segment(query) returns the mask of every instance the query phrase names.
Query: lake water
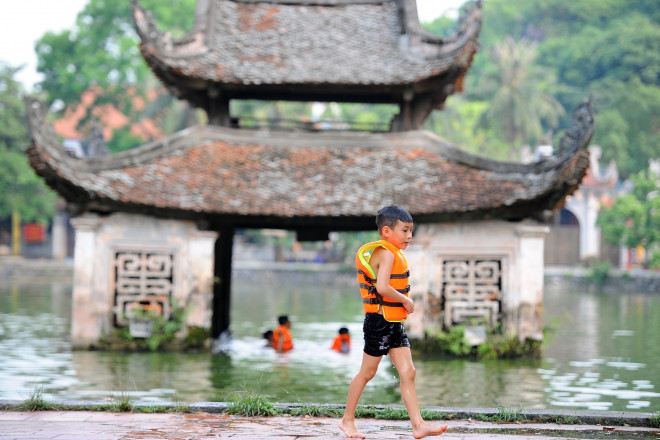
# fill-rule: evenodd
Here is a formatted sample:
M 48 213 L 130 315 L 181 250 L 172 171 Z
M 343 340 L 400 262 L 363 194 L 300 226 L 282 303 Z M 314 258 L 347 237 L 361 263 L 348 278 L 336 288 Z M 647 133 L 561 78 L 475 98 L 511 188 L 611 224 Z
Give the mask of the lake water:
M 330 288 L 309 286 L 279 287 L 233 283 L 231 316 L 234 339 L 223 354 L 152 353 L 118 353 L 70 350 L 71 284 L 64 282 L 0 285 L 0 399 L 25 399 L 38 388 L 48 400 L 103 400 L 127 395 L 140 402 L 163 401 L 186 403 L 206 401 L 227 401 L 237 392 L 248 391 L 267 395 L 272 401 L 292 402 L 345 403 L 347 385 L 360 366 L 362 342 L 361 323 L 363 318 L 357 288 Z M 567 291 L 554 284 L 545 287 L 544 318 L 548 330 L 542 359 L 482 361 L 414 357 L 420 405 L 457 408 L 496 407 L 534 409 L 551 408 L 633 411 L 660 411 L 660 318 L 660 294 L 621 293 L 616 295 Z M 401 404 L 398 381 L 394 367 L 386 356 L 375 379 L 368 383 L 360 404 Z M 275 316 L 286 313 L 291 317 L 295 348 L 291 353 L 279 354 L 264 346 L 263 331 L 276 325 Z M 348 326 L 353 338 L 354 349 L 347 356 L 329 350 L 333 338 L 340 326 Z

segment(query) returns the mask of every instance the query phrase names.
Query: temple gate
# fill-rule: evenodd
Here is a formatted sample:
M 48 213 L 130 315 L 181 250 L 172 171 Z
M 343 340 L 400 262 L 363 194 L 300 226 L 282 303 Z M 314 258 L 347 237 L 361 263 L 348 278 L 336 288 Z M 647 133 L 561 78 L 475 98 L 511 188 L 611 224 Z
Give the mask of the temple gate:
M 501 163 L 466 153 L 420 127 L 432 110 L 441 109 L 449 95 L 462 91 L 463 80 L 478 46 L 477 39 L 481 24 L 481 2 L 466 10 L 454 35 L 446 39 L 428 33 L 419 25 L 415 0 L 199 0 L 191 32 L 176 40 L 160 30 L 136 0 L 132 4 L 141 50 L 148 65 L 173 95 L 207 111 L 209 124 L 187 128 L 153 144 L 101 158 L 72 158 L 57 141 L 46 119 L 46 107 L 34 98 L 25 98 L 32 142 L 28 152 L 32 166 L 67 202 L 76 232 L 72 341 L 75 348 L 93 347 L 114 328 L 125 325 L 125 317 L 135 310 L 152 311 L 165 317 L 175 308 L 188 308 L 184 331 L 199 327 L 214 337 L 230 327 L 229 317 L 232 240 L 235 228 L 266 228 L 296 230 L 301 239 L 322 239 L 331 231 L 374 230 L 374 214 L 384 205 L 395 203 L 408 208 L 418 227 L 415 243 L 407 253 L 413 266 L 412 295 L 424 304 L 424 312 L 408 322 L 412 337 L 423 337 L 425 329 L 479 320 L 516 333 L 521 338 L 540 338 L 545 222 L 579 184 L 589 164 L 587 148 L 595 127 L 590 102 L 582 103 L 574 112 L 573 125 L 555 150 L 557 155 L 529 164 Z M 391 103 L 400 110 L 387 124 L 390 131 L 327 130 L 312 126 L 290 132 L 274 127 L 247 128 L 231 110 L 230 101 L 246 99 L 324 102 Z M 373 172 L 383 177 L 375 182 Z

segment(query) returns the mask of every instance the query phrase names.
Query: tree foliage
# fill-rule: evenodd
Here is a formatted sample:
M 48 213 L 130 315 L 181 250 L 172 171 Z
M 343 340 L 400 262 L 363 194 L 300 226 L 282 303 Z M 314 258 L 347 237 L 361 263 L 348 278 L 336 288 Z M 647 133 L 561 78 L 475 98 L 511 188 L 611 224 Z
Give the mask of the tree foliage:
M 536 44 L 526 39 L 515 41 L 511 36 L 507 36 L 504 41 L 495 45 L 491 52 L 494 69 L 487 70 L 481 81 L 479 89 L 483 96 L 490 96 L 487 108 L 482 115 L 482 123 L 494 129 L 509 145 L 508 159 L 513 160 L 517 155 L 517 150 L 524 143 L 538 143 L 544 133 L 544 128 L 553 129 L 557 127 L 559 119 L 565 112 L 561 104 L 551 95 L 545 91 L 555 83 L 552 72 L 536 64 Z
M 74 28 L 57 33 L 49 32 L 40 38 L 36 44 L 38 63 L 37 70 L 44 75 L 44 80 L 37 85 L 43 90 L 50 91 L 49 103 L 59 99 L 65 104 L 75 103 L 89 86 L 95 84 L 104 89 L 114 89 L 113 97 L 120 99 L 122 89 L 132 85 L 155 82 L 139 51 L 139 39 L 134 29 L 129 1 L 90 0 L 78 15 Z M 191 28 L 194 15 L 195 0 L 164 1 L 152 0 L 142 0 L 140 4 L 153 13 L 160 26 L 174 35 L 182 34 Z
M 36 45 L 38 60 L 37 69 L 45 78 L 36 86 L 46 93 L 48 104 L 59 102 L 62 109 L 78 106 L 84 93 L 89 90 L 102 91 L 94 94 L 94 104 L 86 108 L 86 114 L 78 123 L 77 129 L 84 137 L 91 130 L 92 120 L 99 117 L 94 114 L 94 107 L 110 104 L 129 118 L 128 126 L 118 128 L 106 142 L 110 152 L 118 152 L 155 139 L 151 133 L 138 138 L 130 126 L 148 118 L 157 121 L 166 133 L 174 132 L 198 120 L 198 116 L 184 103 L 172 99 L 171 95 L 161 86 L 147 66 L 139 51 L 139 39 L 134 29 L 129 1 L 111 2 L 103 0 L 90 0 L 79 14 L 74 28 L 57 33 L 49 32 L 40 38 Z M 176 36 L 190 30 L 194 17 L 195 0 L 166 1 L 142 0 L 141 4 L 153 13 L 156 20 L 163 29 Z
M 512 70 L 512 65 L 499 66 L 491 54 L 508 39 L 518 42 L 526 41 L 536 45 L 537 55 L 533 62 L 528 61 L 525 74 L 534 77 L 533 70 L 540 70 L 551 79 L 535 78 L 538 89 L 558 101 L 567 112 L 559 120 L 558 129 L 569 128 L 571 110 L 587 97 L 593 96 L 597 128 L 592 142 L 603 147 L 603 160 L 615 160 L 623 178 L 645 168 L 649 158 L 660 158 L 660 121 L 657 117 L 660 112 L 660 14 L 660 3 L 641 0 L 583 0 L 579 2 L 568 0 L 489 0 L 483 3 L 483 25 L 479 40 L 480 48 L 466 78 L 466 105 L 476 100 L 491 103 L 500 99 L 496 88 L 484 85 L 498 75 L 505 77 L 505 69 Z M 449 25 L 445 17 L 425 25 L 428 29 L 440 35 L 447 35 Z M 491 134 L 511 143 L 511 129 L 495 131 Z M 492 127 L 505 126 L 503 120 L 491 119 Z M 552 128 L 551 119 L 541 124 L 544 132 Z M 502 118 L 510 117 L 510 112 L 499 112 Z M 534 142 L 533 137 L 524 142 Z
M 632 249 L 641 246 L 650 251 L 649 262 L 653 268 L 660 268 L 660 177 L 649 169 L 635 174 L 630 178 L 634 184 L 634 189 L 631 193 L 618 197 L 610 207 L 602 210 L 597 222 L 602 229 L 603 236 L 607 242 L 616 245 L 622 245 Z
M 28 143 L 27 133 L 24 116 L 24 107 L 21 99 L 22 87 L 13 77 L 20 69 L 0 63 L 0 113 L 2 117 L 0 124 L 0 218 L 5 218 L 17 214 L 25 221 L 35 221 L 47 224 L 54 214 L 56 196 L 35 173 L 28 163 L 28 159 L 23 150 Z

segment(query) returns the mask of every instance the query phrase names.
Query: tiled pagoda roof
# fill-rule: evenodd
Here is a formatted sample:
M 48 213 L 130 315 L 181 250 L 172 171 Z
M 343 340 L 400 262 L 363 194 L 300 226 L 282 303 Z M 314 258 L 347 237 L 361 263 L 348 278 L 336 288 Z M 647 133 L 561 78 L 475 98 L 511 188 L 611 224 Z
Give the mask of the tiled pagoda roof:
M 477 49 L 477 39 L 481 24 L 481 5 L 478 1 L 469 13 L 463 17 L 454 36 L 443 38 L 428 33 L 419 25 L 415 0 L 198 0 L 195 22 L 192 30 L 183 37 L 176 39 L 158 29 L 148 12 L 133 0 L 135 25 L 141 40 L 141 50 L 147 63 L 174 95 L 202 107 L 207 105 L 208 95 L 226 94 L 233 98 L 241 98 L 284 99 L 331 101 L 356 100 L 363 102 L 398 102 L 405 93 L 429 94 L 438 108 L 452 92 L 461 90 L 461 82 Z
M 505 219 L 544 218 L 561 204 L 566 196 L 576 189 L 589 164 L 587 147 L 593 132 L 594 124 L 590 101 L 583 103 L 574 111 L 574 126 L 567 132 L 557 149 L 558 156 L 531 165 L 497 162 L 471 155 L 453 147 L 430 132 L 420 131 L 380 134 L 358 133 L 293 133 L 236 129 L 213 126 L 197 126 L 179 132 L 159 142 L 101 158 L 80 159 L 67 155 L 63 146 L 56 142 L 50 126 L 45 123 L 46 109 L 39 101 L 26 98 L 32 143 L 28 150 L 32 167 L 73 206 L 83 211 L 144 213 L 161 217 L 197 220 L 210 225 L 227 222 L 248 227 L 324 227 L 332 229 L 372 229 L 374 212 L 385 204 L 396 203 L 406 207 L 418 223 L 500 218 Z

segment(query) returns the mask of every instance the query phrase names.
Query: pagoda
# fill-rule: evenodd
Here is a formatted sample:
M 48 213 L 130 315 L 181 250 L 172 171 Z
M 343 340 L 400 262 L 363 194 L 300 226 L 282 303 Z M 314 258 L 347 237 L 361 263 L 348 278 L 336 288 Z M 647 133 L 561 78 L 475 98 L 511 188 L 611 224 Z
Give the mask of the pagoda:
M 479 320 L 517 334 L 521 339 L 541 337 L 545 223 L 579 184 L 589 164 L 587 148 L 595 127 L 590 102 L 583 103 L 574 111 L 574 121 L 552 157 L 530 164 L 497 162 L 466 153 L 420 127 L 432 110 L 442 108 L 448 96 L 459 91 L 478 46 L 477 39 L 481 24 L 481 2 L 464 11 L 454 36 L 442 38 L 428 33 L 419 24 L 415 0 L 198 0 L 193 28 L 179 39 L 160 31 L 148 13 L 134 0 L 132 5 L 141 51 L 150 68 L 174 96 L 206 111 L 207 125 L 190 127 L 151 144 L 101 158 L 78 158 L 67 155 L 46 122 L 46 107 L 36 99 L 26 98 L 31 143 L 28 152 L 33 169 L 67 201 L 75 233 L 72 344 L 78 348 L 93 347 L 114 328 L 127 325 L 127 316 L 137 309 L 150 309 L 167 318 L 175 308 L 186 308 L 186 329 L 200 328 L 215 338 L 230 327 L 232 243 L 236 228 L 268 228 L 296 230 L 299 240 L 324 239 L 330 231 L 374 230 L 374 214 L 384 205 L 395 203 L 407 208 L 417 223 L 414 243 L 405 253 L 412 267 L 411 294 L 424 312 L 412 314 L 407 324 L 410 337 L 423 337 L 426 330 Z M 246 127 L 230 110 L 230 101 L 247 99 L 322 102 L 390 103 L 399 106 L 386 131 L 286 130 Z

